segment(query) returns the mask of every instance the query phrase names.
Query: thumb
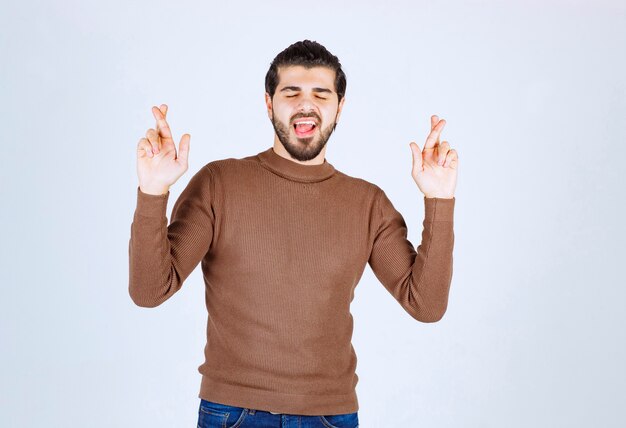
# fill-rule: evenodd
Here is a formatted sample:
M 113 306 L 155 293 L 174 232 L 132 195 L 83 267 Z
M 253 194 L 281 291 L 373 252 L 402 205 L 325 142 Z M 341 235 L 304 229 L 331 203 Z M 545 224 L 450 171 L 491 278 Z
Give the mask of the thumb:
M 179 145 L 179 148 L 177 158 L 180 162 L 187 167 L 188 163 L 188 158 L 190 146 L 190 134 L 184 134 L 181 138 Z
M 418 145 L 414 142 L 410 142 L 410 147 L 412 152 L 413 164 L 412 168 L 414 173 L 417 174 L 421 173 L 423 171 L 422 154 L 421 150 Z

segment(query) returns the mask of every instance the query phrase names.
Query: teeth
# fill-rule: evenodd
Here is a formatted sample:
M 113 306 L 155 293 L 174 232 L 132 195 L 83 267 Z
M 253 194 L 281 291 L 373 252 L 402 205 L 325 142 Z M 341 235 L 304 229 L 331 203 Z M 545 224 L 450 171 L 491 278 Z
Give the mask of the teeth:
M 304 124 L 308 124 L 315 125 L 315 122 L 311 121 L 302 121 L 294 123 L 297 125 Z

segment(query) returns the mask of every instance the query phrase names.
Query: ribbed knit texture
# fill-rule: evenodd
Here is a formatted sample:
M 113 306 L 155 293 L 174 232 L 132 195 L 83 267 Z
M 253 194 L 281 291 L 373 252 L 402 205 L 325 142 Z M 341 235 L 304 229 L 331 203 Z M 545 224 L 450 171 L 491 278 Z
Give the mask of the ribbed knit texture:
M 356 287 L 368 262 L 376 277 L 412 318 L 424 322 L 436 322 L 446 311 L 452 274 L 454 199 L 425 198 L 422 240 L 417 250 L 408 239 L 405 221 L 381 189 L 370 182 L 343 174 L 326 161 L 318 165 L 303 165 L 281 157 L 270 148 L 254 156 L 216 160 L 205 165 L 190 180 L 173 207 L 169 227 L 166 215 L 169 194 L 159 196 L 144 194 L 137 187 L 137 200 L 129 245 L 129 295 L 138 306 L 156 307 L 176 293 L 200 261 L 205 285 L 205 301 L 208 312 L 205 362 L 197 368 L 202 375 L 199 397 L 224 404 L 288 414 L 327 415 L 356 412 L 359 408 L 356 392 L 356 355 L 352 346 L 353 320 L 350 309 Z

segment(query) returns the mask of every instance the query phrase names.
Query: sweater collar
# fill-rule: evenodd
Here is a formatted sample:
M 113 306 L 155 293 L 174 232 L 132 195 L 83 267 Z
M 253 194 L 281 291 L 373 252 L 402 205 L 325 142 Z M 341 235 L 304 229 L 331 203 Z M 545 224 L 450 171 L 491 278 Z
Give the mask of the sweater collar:
M 270 148 L 257 154 L 257 156 L 262 166 L 283 177 L 294 181 L 307 182 L 318 182 L 326 179 L 332 176 L 336 171 L 332 164 L 328 163 L 325 158 L 323 164 L 309 165 L 304 165 L 288 159 L 284 158 L 276 153 L 272 146 Z

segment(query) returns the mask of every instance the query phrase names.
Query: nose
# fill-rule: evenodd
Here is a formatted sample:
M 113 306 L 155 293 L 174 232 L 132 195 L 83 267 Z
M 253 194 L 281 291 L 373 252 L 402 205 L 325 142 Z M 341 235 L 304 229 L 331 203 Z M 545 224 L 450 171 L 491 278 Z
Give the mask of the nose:
M 314 103 L 309 95 L 304 94 L 300 98 L 300 100 L 297 106 L 297 111 L 300 113 L 305 113 L 316 112 L 316 107 Z
M 303 103 L 298 106 L 297 111 L 295 115 L 298 117 L 309 117 L 317 119 L 319 119 L 320 115 L 315 108 L 311 105 L 306 103 Z
M 302 101 L 297 107 L 298 114 L 299 113 L 305 113 L 303 114 L 314 112 L 314 110 L 315 110 L 313 106 L 310 102 Z

